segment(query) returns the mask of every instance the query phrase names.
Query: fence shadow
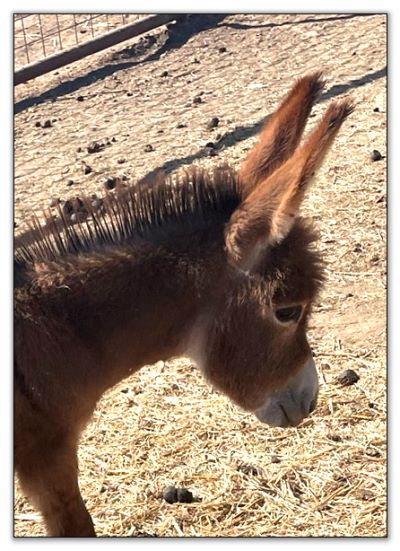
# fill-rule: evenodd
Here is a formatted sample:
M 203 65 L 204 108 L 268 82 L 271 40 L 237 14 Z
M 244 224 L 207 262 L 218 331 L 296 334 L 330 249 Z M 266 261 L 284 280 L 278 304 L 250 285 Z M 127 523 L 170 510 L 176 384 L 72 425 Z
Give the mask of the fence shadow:
M 238 30 L 244 30 L 262 28 L 269 28 L 310 23 L 314 23 L 345 20 L 360 17 L 366 17 L 375 15 L 377 14 L 357 13 L 353 13 L 351 14 L 332 14 L 332 17 L 306 18 L 301 20 L 295 21 L 286 21 L 278 23 L 271 23 L 250 25 L 243 23 L 229 23 L 225 22 L 221 25 L 226 27 Z M 322 14 L 325 15 L 331 15 L 329 14 Z

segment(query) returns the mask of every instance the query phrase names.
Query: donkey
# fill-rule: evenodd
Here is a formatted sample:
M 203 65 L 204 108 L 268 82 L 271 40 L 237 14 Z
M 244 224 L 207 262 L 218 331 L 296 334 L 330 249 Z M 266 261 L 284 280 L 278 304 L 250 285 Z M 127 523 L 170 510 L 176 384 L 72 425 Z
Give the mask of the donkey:
M 192 357 L 209 383 L 246 411 L 252 412 L 263 422 L 279 427 L 296 426 L 317 406 L 318 376 L 306 335 L 311 308 L 323 282 L 323 264 L 315 246 L 316 235 L 311 226 L 297 214 L 305 192 L 340 127 L 353 108 L 347 99 L 331 103 L 314 131 L 300 144 L 307 118 L 324 85 L 320 72 L 299 79 L 274 114 L 266 121 L 259 140 L 238 172 L 227 166 L 210 171 L 192 168 L 176 179 L 166 176 L 151 184 L 130 187 L 104 195 L 103 212 L 93 209 L 85 199 L 90 217 L 71 225 L 60 209 L 61 229 L 48 216 L 46 232 L 34 219 L 35 239 L 19 244 L 15 252 L 15 456 L 15 467 L 22 489 L 43 515 L 49 536 L 95 536 L 94 524 L 83 502 L 78 485 L 77 445 L 81 434 L 103 392 L 147 364 L 181 355 Z

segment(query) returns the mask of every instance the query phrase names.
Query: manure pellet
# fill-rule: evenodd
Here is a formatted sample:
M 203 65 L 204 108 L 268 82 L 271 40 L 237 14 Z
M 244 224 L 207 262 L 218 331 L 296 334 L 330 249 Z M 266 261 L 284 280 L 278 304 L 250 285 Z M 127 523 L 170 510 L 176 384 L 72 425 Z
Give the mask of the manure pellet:
M 176 503 L 193 503 L 194 499 L 192 492 L 191 492 L 185 488 L 178 488 L 172 485 L 166 487 L 163 492 L 163 497 L 166 502 L 171 504 Z
M 339 383 L 343 386 L 349 386 L 354 384 L 360 379 L 359 375 L 353 370 L 351 369 L 347 369 L 341 372 L 337 378 L 338 383 Z

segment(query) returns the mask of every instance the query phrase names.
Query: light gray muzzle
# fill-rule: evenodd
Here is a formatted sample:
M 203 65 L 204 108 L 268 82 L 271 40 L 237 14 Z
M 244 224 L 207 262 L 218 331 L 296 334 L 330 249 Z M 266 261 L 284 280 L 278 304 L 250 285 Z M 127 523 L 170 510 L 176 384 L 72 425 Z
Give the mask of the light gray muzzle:
M 311 356 L 310 358 L 298 374 L 289 382 L 288 386 L 270 395 L 263 406 L 255 411 L 255 414 L 259 420 L 273 427 L 283 427 L 296 426 L 315 409 L 318 392 L 318 376 L 315 364 Z

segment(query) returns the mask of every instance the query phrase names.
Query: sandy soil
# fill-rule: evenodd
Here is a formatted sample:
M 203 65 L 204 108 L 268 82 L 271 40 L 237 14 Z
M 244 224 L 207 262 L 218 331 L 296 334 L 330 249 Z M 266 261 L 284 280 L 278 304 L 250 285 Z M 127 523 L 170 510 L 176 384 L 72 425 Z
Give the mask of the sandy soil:
M 315 70 L 325 71 L 327 88 L 310 120 L 311 126 L 331 98 L 351 96 L 357 108 L 342 129 L 304 205 L 304 213 L 313 218 L 321 234 L 320 247 L 328 264 L 328 281 L 311 323 L 310 340 L 319 365 L 321 385 L 319 405 L 313 415 L 297 429 L 269 429 L 230 404 L 227 399 L 210 389 L 187 358 L 148 366 L 104 395 L 83 438 L 80 450 L 81 489 L 100 536 L 385 536 L 386 530 L 386 18 L 382 15 L 249 15 L 199 16 L 197 20 L 160 29 L 15 88 L 15 219 L 19 233 L 31 212 L 48 206 L 52 197 L 67 198 L 100 191 L 109 176 L 125 176 L 128 181 L 153 174 L 161 168 L 170 172 L 195 163 L 207 166 L 226 161 L 238 167 L 254 142 L 263 117 L 272 112 L 295 78 Z M 39 517 L 15 486 L 15 536 L 36 536 L 45 533 Z M 190 505 L 167 505 L 159 494 L 169 482 L 187 487 L 202 500 Z M 359 383 L 342 389 L 336 382 L 337 374 L 350 367 L 360 375 Z M 111 142 L 98 153 L 88 154 L 87 145 L 93 141 Z M 208 157 L 204 147 L 208 141 L 219 142 L 217 157 Z M 219 117 L 219 126 L 211 131 L 206 126 L 211 117 Z M 374 163 L 369 157 L 374 148 L 384 156 Z

